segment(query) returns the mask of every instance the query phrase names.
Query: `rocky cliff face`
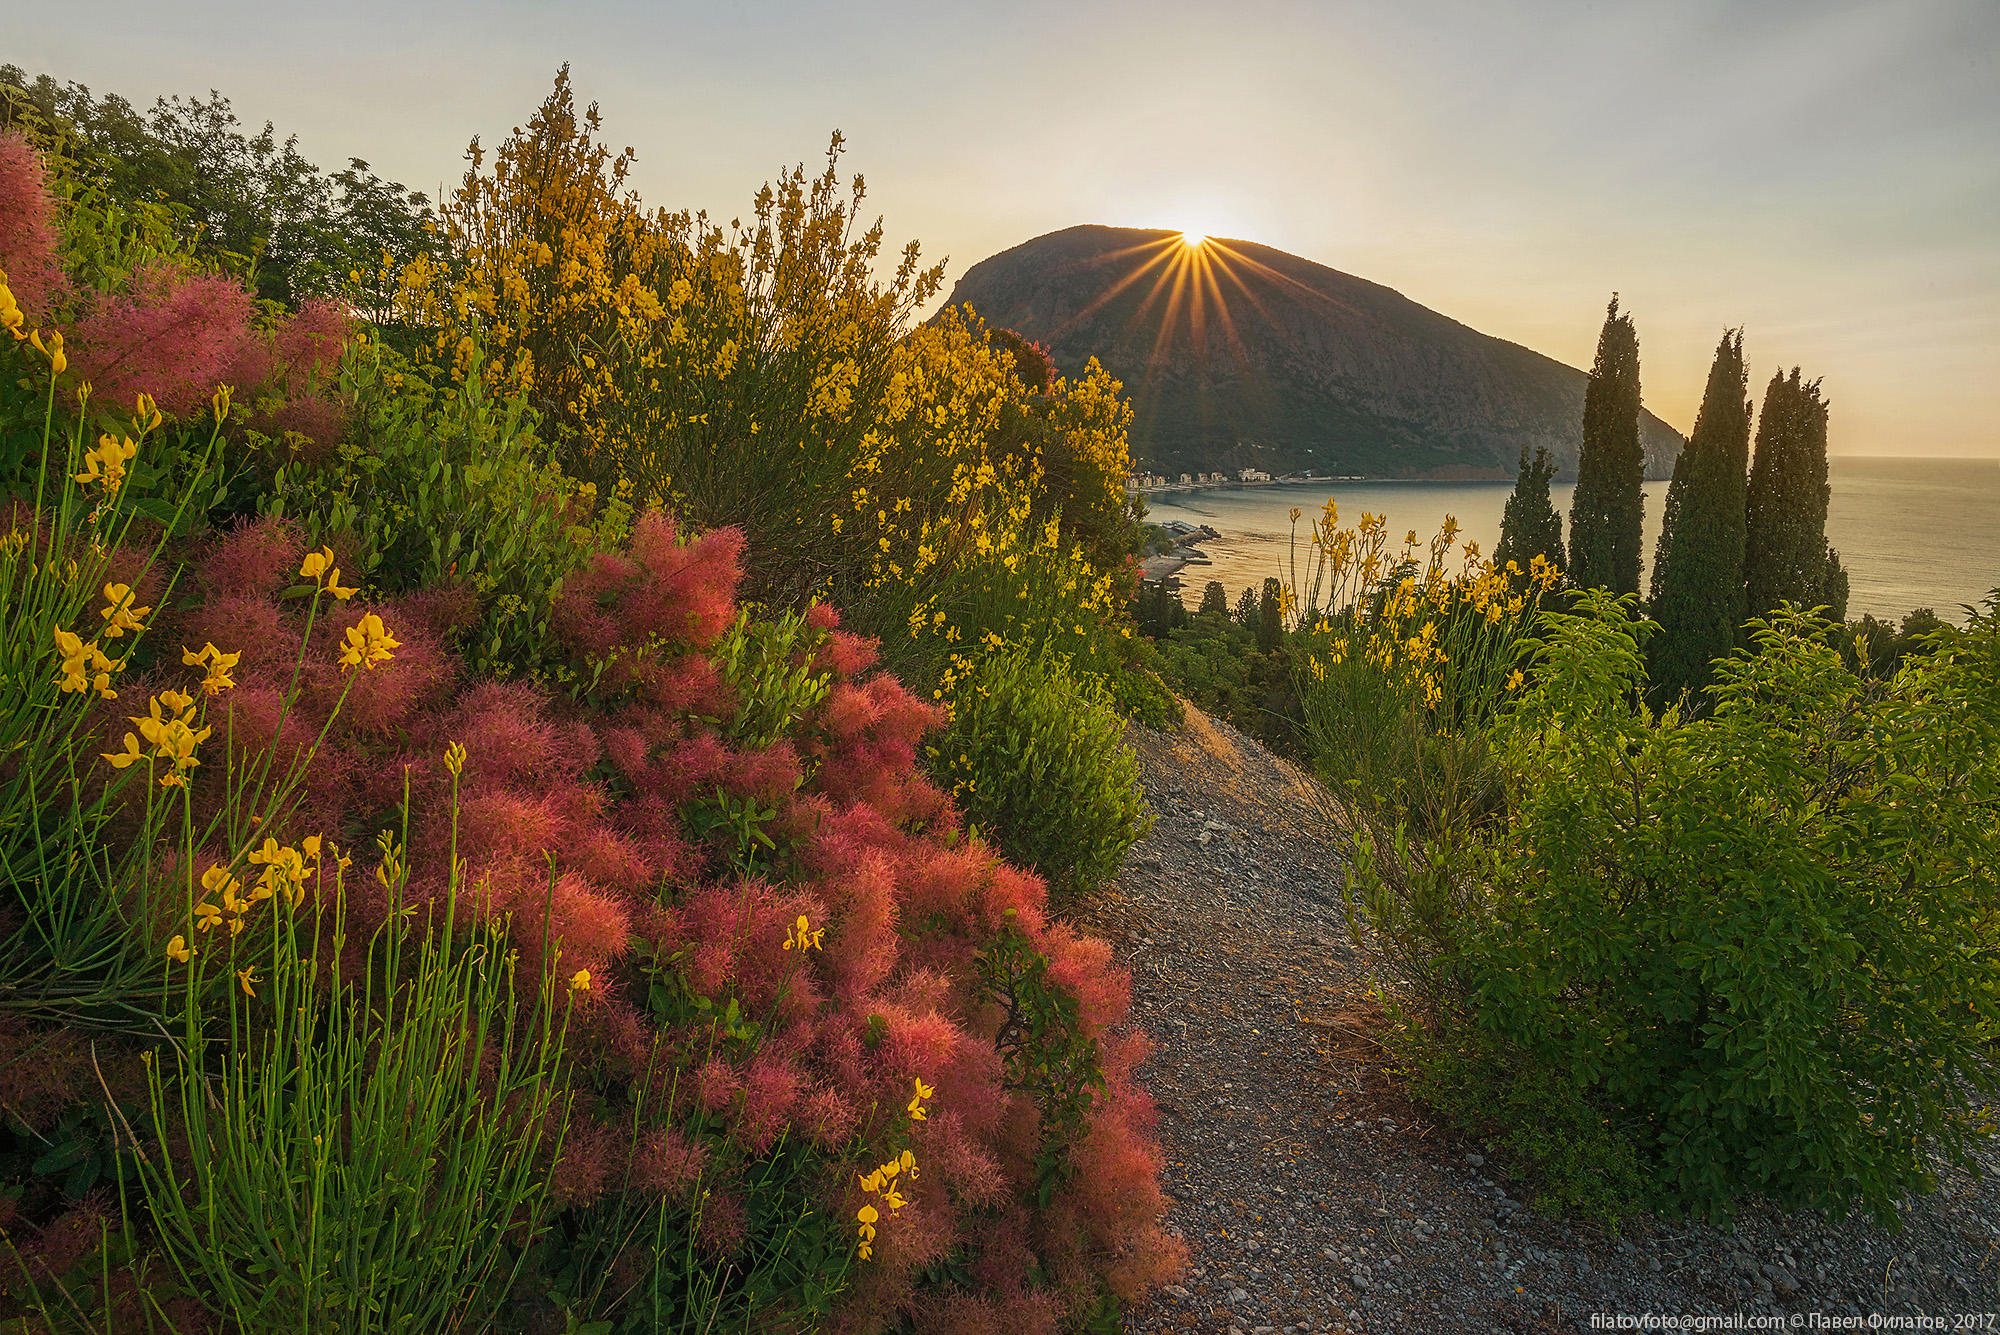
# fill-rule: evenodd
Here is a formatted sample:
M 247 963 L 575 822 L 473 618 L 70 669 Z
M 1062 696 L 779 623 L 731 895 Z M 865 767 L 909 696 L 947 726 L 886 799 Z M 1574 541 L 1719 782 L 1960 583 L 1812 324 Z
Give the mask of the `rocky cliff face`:
M 1573 476 L 1587 374 L 1517 345 L 1479 333 L 1379 285 L 1268 247 L 1221 239 L 1187 248 L 1176 233 L 1081 225 L 1040 237 L 975 264 L 957 283 L 949 302 L 1048 346 L 1063 372 L 1075 373 L 1092 354 L 1124 381 L 1134 406 L 1133 449 L 1144 465 L 1164 472 L 1255 466 L 1278 472 L 1310 468 L 1323 474 L 1454 478 L 1511 477 L 1522 446 L 1547 445 Z M 1652 474 L 1667 475 L 1682 437 L 1648 412 L 1640 423 Z

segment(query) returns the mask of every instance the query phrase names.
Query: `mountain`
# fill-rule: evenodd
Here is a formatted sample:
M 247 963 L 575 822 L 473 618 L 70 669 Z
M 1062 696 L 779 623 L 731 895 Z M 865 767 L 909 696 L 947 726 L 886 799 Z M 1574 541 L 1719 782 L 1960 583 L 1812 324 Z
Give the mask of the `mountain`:
M 1379 285 L 1266 246 L 1213 238 L 1191 247 L 1175 232 L 1079 225 L 1030 240 L 974 265 L 957 283 L 948 304 L 968 306 L 985 320 L 1047 346 L 1060 370 L 1074 375 L 1093 354 L 1124 383 L 1134 406 L 1132 449 L 1144 466 L 1165 473 L 1256 466 L 1276 473 L 1310 468 L 1320 474 L 1471 479 L 1511 477 L 1522 446 L 1547 445 L 1573 477 L 1587 374 L 1518 345 L 1480 333 Z M 1650 475 L 1667 476 L 1682 438 L 1669 424 L 1645 412 L 1641 424 Z

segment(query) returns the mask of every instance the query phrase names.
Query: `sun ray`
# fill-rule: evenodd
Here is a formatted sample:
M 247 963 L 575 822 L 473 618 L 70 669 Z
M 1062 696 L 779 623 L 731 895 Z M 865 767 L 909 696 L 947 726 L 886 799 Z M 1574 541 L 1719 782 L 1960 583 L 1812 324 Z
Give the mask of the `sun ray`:
M 1056 331 L 1058 335 L 1087 319 L 1125 290 L 1141 279 L 1154 267 L 1171 263 L 1170 242 L 1165 240 L 1130 247 L 1105 257 L 1107 262 L 1127 256 L 1155 252 L 1152 259 L 1137 267 L 1089 302 Z

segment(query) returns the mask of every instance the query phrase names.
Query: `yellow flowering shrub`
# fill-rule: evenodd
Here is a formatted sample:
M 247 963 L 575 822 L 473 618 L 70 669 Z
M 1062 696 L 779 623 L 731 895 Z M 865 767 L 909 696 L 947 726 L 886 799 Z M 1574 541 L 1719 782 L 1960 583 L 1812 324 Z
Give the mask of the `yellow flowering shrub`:
M 1421 828 L 1494 809 L 1500 796 L 1485 754 L 1484 733 L 1499 709 L 1522 684 L 1515 647 L 1534 624 L 1543 595 L 1561 580 L 1560 572 L 1537 556 L 1532 571 L 1497 567 L 1472 541 L 1459 545 L 1460 527 L 1450 515 L 1427 544 L 1412 530 L 1395 544 L 1382 516 L 1365 512 L 1354 526 L 1341 526 L 1337 502 L 1330 497 L 1311 524 L 1302 554 L 1295 538 L 1292 578 L 1281 601 L 1287 619 L 1295 624 L 1293 672 L 1312 758 L 1328 781 L 1347 798 L 1412 818 Z
M 403 274 L 404 317 L 430 331 L 429 356 L 437 363 L 530 398 L 568 467 L 603 484 L 627 486 L 636 506 L 662 502 L 693 528 L 741 527 L 748 538 L 747 572 L 752 593 L 788 605 L 816 595 L 839 602 L 860 627 L 884 636 L 892 663 L 908 668 L 916 645 L 933 689 L 957 652 L 991 633 L 1011 641 L 1101 641 L 1124 596 L 1109 574 L 1129 552 L 1130 513 L 1123 493 L 1129 413 L 1118 382 L 1093 363 L 1081 377 L 1031 390 L 976 318 L 957 310 L 912 331 L 908 321 L 940 288 L 942 266 L 922 267 L 913 242 L 885 278 L 877 276 L 884 229 L 859 223 L 865 183 L 841 183 L 837 134 L 816 177 L 797 167 L 757 193 L 748 219 L 723 229 L 703 214 L 648 209 L 625 188 L 633 158 L 599 142 L 596 108 L 578 113 L 566 71 L 534 118 L 491 156 L 474 144 L 465 181 L 441 210 L 447 261 L 420 260 Z

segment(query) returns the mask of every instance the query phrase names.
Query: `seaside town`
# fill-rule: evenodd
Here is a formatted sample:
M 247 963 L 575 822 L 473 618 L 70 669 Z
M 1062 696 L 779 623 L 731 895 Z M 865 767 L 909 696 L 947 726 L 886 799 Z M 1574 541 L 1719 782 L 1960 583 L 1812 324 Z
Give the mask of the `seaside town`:
M 1215 488 L 1237 488 L 1272 485 L 1278 481 L 1310 480 L 1312 475 L 1308 473 L 1274 478 L 1270 473 L 1254 468 L 1241 468 L 1233 479 L 1225 472 L 1180 473 L 1177 480 L 1158 474 L 1135 474 L 1127 477 L 1124 487 L 1128 496 L 1168 494 Z

